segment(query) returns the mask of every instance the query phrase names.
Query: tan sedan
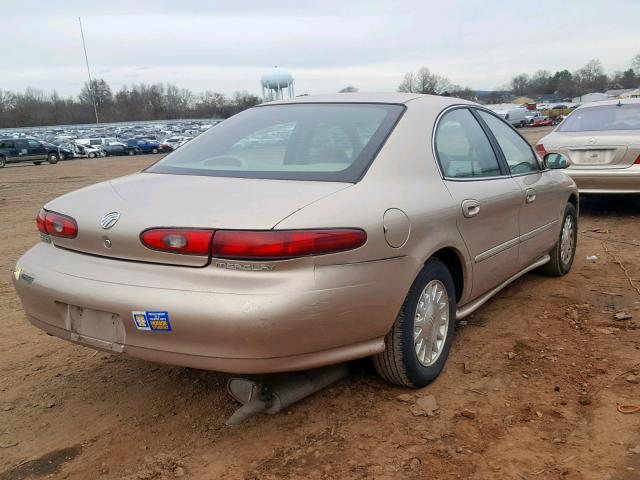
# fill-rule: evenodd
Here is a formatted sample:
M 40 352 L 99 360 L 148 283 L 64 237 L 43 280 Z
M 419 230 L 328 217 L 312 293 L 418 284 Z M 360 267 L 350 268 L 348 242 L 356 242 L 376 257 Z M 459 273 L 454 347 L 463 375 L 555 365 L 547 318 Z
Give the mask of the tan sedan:
M 607 194 L 618 193 L 627 194 L 640 192 L 640 99 L 629 99 L 596 102 L 583 105 L 570 114 L 553 132 L 541 139 L 535 148 L 542 157 L 549 152 L 560 153 L 570 161 L 566 173 L 574 179 L 581 193 Z
M 31 323 L 55 336 L 94 348 L 159 362 L 237 373 L 253 373 L 302 370 L 369 356 L 385 380 L 419 388 L 435 378 L 444 366 L 455 332 L 455 321 L 471 313 L 512 280 L 535 268 L 560 276 L 571 269 L 576 243 L 578 193 L 573 181 L 560 170 L 564 158 L 552 154 L 544 164 L 529 145 L 506 121 L 478 105 L 458 99 L 410 94 L 341 94 L 301 98 L 257 106 L 222 122 L 143 172 L 88 187 L 49 202 L 36 219 L 42 241 L 18 260 L 13 281 Z

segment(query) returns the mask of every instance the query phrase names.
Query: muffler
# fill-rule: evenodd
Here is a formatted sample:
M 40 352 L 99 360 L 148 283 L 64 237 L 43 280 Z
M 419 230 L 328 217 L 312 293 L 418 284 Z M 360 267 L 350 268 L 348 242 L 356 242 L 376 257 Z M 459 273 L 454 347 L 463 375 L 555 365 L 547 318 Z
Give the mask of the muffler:
M 227 383 L 227 389 L 230 395 L 243 405 L 224 423 L 229 426 L 239 425 L 249 418 L 259 413 L 274 414 L 302 399 L 348 376 L 349 370 L 347 364 L 340 364 L 307 371 L 262 376 L 240 377 L 231 377 Z

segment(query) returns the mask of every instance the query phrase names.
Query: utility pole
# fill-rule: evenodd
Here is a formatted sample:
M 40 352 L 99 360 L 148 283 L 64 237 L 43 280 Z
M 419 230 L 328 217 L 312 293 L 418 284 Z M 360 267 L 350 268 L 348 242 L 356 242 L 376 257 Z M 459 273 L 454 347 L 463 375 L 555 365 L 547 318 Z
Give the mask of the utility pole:
M 82 18 L 78 17 L 85 58 L 89 82 L 89 90 L 94 109 L 96 124 L 100 123 L 99 122 L 98 112 L 96 100 L 94 90 L 94 86 L 92 82 L 88 58 L 83 30 L 81 19 Z

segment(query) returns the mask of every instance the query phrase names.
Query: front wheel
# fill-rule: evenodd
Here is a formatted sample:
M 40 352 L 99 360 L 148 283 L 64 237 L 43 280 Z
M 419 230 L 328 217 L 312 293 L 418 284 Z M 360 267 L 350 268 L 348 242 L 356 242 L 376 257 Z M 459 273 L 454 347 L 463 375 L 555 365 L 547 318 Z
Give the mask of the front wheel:
M 6 160 L 5 157 L 1 156 L 0 157 L 0 168 L 4 168 L 6 164 Z
M 153 154 L 157 154 L 158 153 L 158 149 L 157 148 L 153 148 L 152 151 Z
M 59 158 L 58 154 L 52 153 L 51 152 L 48 156 L 48 163 L 53 164 L 57 164 L 60 158 Z
M 577 241 L 577 214 L 574 205 L 568 203 L 565 208 L 560 235 L 557 242 L 549 253 L 551 258 L 549 262 L 541 267 L 539 271 L 544 274 L 552 276 L 562 276 L 568 273 L 572 266 L 574 260 Z
M 134 156 L 136 154 L 135 151 L 136 150 L 130 149 L 128 151 L 128 155 L 130 156 Z
M 382 378 L 392 383 L 406 387 L 421 388 L 434 380 L 441 372 L 446 362 L 455 332 L 456 302 L 455 290 L 451 274 L 443 262 L 432 257 L 425 265 L 411 287 L 392 328 L 385 338 L 385 350 L 373 357 L 374 366 Z
M 96 154 L 92 152 L 93 153 L 89 153 L 88 156 L 88 158 L 92 158 L 92 159 L 96 157 Z

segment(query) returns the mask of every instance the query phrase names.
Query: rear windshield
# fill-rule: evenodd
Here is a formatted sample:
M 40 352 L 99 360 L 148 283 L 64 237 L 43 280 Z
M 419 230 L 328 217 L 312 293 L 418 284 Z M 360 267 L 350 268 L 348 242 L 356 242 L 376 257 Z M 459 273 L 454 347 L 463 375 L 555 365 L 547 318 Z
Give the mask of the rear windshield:
M 152 173 L 160 173 L 251 178 L 356 182 L 363 175 L 404 110 L 404 106 L 389 104 L 290 104 L 265 106 L 250 109 L 222 122 L 175 151 L 147 170 Z
M 582 108 L 578 109 L 569 115 L 560 125 L 558 129 L 559 132 L 603 131 L 606 130 L 640 130 L 640 104 L 625 104 L 615 105 L 616 104 Z

